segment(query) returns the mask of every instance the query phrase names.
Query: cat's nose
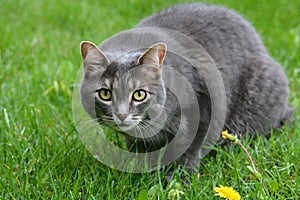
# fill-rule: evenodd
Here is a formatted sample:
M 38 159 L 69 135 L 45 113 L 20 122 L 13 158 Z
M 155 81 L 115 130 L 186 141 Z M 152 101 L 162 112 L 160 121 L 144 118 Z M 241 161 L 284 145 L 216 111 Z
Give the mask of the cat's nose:
M 129 114 L 117 114 L 117 117 L 122 121 L 124 121 L 128 115 Z

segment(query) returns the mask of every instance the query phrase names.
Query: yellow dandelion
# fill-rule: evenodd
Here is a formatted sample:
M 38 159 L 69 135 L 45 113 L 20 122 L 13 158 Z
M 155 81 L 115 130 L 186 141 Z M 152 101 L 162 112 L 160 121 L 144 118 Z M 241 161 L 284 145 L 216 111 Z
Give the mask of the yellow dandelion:
M 225 130 L 224 132 L 223 130 L 221 134 L 223 139 L 225 139 L 229 140 L 233 142 L 237 142 L 238 138 L 237 140 L 237 137 L 232 135 L 233 134 L 228 133 L 228 130 Z
M 248 151 L 237 137 L 232 134 L 228 133 L 228 130 L 225 130 L 224 132 L 223 130 L 221 134 L 223 139 L 229 140 L 235 144 L 238 144 L 247 155 L 251 163 L 252 167 L 250 170 L 252 171 L 256 178 L 261 179 L 261 175 L 256 168 L 252 158 L 249 152 Z
M 225 198 L 227 200 L 239 200 L 241 199 L 240 194 L 231 187 L 224 186 L 220 185 L 220 187 L 215 187 L 214 190 L 216 192 L 215 196 L 219 196 Z

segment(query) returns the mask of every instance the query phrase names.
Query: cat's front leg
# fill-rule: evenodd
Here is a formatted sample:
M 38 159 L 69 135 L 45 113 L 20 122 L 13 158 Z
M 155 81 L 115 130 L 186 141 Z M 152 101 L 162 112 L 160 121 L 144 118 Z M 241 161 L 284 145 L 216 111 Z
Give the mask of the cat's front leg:
M 190 144 L 187 150 L 176 160 L 176 164 L 180 166 L 183 170 L 183 171 L 187 173 L 182 173 L 182 177 L 185 181 L 187 179 L 186 174 L 191 175 L 197 172 L 199 167 L 201 156 L 201 152 L 205 147 L 202 146 L 206 133 L 207 135 L 208 125 L 205 124 L 207 123 L 200 123 L 198 129 L 196 136 L 192 139 L 192 141 L 186 139 L 190 137 L 188 137 L 184 138 L 182 142 L 184 146 L 185 145 Z M 171 170 L 167 175 L 167 180 L 171 180 L 173 176 L 173 170 Z M 187 132 L 187 134 L 191 135 L 191 133 Z

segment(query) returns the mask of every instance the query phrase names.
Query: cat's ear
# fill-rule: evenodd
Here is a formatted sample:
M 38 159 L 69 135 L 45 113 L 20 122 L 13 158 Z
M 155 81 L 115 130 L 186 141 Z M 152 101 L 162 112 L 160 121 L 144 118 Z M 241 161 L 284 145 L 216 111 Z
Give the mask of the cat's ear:
M 145 53 L 141 55 L 138 59 L 138 64 L 154 64 L 158 66 L 160 70 L 162 68 L 163 62 L 166 54 L 167 48 L 166 44 L 164 43 L 156 43 L 147 49 Z
M 96 45 L 92 43 L 87 41 L 83 41 L 80 45 L 81 49 L 81 55 L 83 60 L 84 70 L 85 74 L 87 75 L 94 74 L 98 74 L 104 71 L 109 64 L 109 60 L 104 54 Z

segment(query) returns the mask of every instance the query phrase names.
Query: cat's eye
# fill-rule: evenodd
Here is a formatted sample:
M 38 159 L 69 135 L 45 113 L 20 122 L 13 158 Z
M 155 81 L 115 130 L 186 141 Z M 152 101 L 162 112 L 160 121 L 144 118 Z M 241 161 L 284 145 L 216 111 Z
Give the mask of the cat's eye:
M 103 88 L 103 89 L 98 90 L 98 94 L 101 99 L 105 101 L 110 101 L 111 99 L 112 94 L 110 90 L 106 89 Z
M 142 101 L 146 98 L 147 94 L 146 91 L 141 89 L 142 90 L 138 90 L 134 92 L 132 98 L 134 101 L 138 101 L 138 102 Z

